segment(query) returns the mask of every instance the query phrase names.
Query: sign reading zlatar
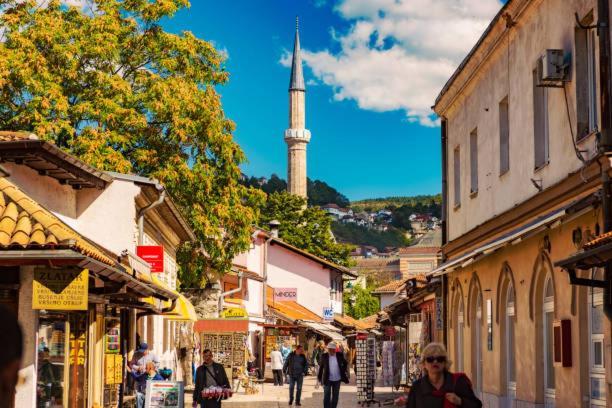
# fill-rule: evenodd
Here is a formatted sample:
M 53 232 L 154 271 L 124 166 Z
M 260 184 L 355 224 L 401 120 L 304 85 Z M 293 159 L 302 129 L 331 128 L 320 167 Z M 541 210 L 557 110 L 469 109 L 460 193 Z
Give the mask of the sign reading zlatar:
M 36 269 L 34 272 L 32 305 L 33 309 L 60 310 L 87 310 L 88 304 L 88 291 L 89 275 L 87 269 L 82 270 L 50 269 Z

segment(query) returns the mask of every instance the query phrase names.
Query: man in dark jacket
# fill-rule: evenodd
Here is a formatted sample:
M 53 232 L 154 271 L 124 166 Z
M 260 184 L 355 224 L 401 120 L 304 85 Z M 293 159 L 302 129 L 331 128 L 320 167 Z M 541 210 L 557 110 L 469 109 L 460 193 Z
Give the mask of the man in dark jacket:
M 336 408 L 338 403 L 340 386 L 340 382 L 349 383 L 348 365 L 342 353 L 336 353 L 337 346 L 334 342 L 330 342 L 327 346 L 328 352 L 322 356 L 317 377 L 320 384 L 324 385 L 324 408 Z
M 298 345 L 295 350 L 289 354 L 284 364 L 283 371 L 289 378 L 289 405 L 292 405 L 294 400 L 294 388 L 297 383 L 297 389 L 295 396 L 296 406 L 301 406 L 301 394 L 304 375 L 306 375 L 308 371 L 308 363 L 302 346 Z
M 203 364 L 196 370 L 195 387 L 193 397 L 193 407 L 196 407 L 199 403 L 201 408 L 221 408 L 221 402 L 216 400 L 208 399 L 204 399 L 201 394 L 204 389 L 211 386 L 217 386 L 227 388 L 231 388 L 230 384 L 223 366 L 213 361 L 212 353 L 210 349 L 206 349 L 203 353 Z

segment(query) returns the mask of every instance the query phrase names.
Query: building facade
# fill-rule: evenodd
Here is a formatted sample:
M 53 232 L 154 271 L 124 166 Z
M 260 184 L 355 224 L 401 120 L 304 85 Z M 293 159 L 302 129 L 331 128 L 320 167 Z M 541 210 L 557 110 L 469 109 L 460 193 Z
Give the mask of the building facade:
M 592 0 L 511 0 L 506 3 L 438 96 L 433 109 L 442 117 L 444 229 L 443 262 L 432 274 L 444 276 L 447 343 L 454 370 L 467 372 L 486 407 L 589 407 L 610 405 L 610 327 L 604 290 L 593 286 L 604 286 L 605 272 L 600 268 L 578 271 L 581 282 L 568 279 L 568 272 L 554 264 L 583 249 L 585 244 L 606 231 L 609 203 L 602 190 L 609 188 L 610 165 L 605 145 L 610 126 L 609 95 L 609 28 L 609 3 Z

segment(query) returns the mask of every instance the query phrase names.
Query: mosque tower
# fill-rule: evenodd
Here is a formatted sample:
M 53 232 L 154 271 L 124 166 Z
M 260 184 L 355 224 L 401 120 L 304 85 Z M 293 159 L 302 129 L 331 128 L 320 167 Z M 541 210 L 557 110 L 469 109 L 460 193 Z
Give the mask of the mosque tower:
M 306 170 L 307 164 L 306 149 L 311 137 L 310 131 L 305 128 L 305 86 L 302 68 L 302 63 L 300 51 L 299 32 L 299 22 L 296 16 L 296 27 L 289 90 L 289 128 L 285 130 L 284 137 L 288 147 L 288 193 L 295 194 L 307 198 L 307 174 Z

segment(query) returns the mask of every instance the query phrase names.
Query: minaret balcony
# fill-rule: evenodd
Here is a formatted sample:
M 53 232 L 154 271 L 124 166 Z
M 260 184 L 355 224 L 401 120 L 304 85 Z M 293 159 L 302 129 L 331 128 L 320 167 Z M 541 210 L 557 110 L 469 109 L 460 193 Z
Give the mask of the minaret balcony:
M 309 142 L 311 137 L 311 132 L 307 129 L 286 129 L 284 135 L 284 137 L 286 141 L 293 140 L 293 141 L 300 140 L 305 142 Z

